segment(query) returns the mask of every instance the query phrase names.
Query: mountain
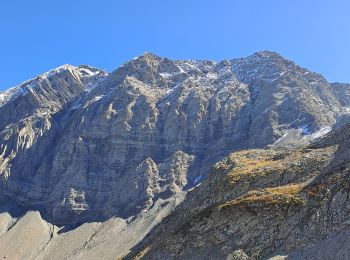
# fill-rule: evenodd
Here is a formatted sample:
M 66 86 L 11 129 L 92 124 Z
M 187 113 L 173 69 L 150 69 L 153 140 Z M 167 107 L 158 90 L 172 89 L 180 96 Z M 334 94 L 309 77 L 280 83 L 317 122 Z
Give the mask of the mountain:
M 201 190 L 212 180 L 208 174 L 213 164 L 236 151 L 248 149 L 296 149 L 325 134 L 347 117 L 350 100 L 346 84 L 330 84 L 320 75 L 303 68 L 274 52 L 262 51 L 245 58 L 217 62 L 185 60 L 174 61 L 146 53 L 126 63 L 111 73 L 91 67 L 66 65 L 39 76 L 16 87 L 0 93 L 0 201 L 2 232 L 0 243 L 6 245 L 13 239 L 25 239 L 26 229 L 33 225 L 38 232 L 39 242 L 34 233 L 27 251 L 17 257 L 45 258 L 84 257 L 103 254 L 108 259 L 124 254 L 175 208 L 192 207 L 189 201 L 192 195 L 187 195 L 185 203 L 181 203 L 189 189 L 203 199 L 209 194 L 201 194 Z M 9 256 L 18 251 L 10 248 L 5 250 Z M 323 164 L 330 158 L 325 155 Z

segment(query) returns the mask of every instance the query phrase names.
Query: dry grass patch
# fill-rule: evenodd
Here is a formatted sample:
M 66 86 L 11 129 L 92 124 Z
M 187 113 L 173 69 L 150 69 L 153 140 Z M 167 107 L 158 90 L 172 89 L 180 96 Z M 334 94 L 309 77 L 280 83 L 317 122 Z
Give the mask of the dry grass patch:
M 248 150 L 235 153 L 230 156 L 230 160 L 234 166 L 232 170 L 228 173 L 229 181 L 233 184 L 237 183 L 241 178 L 243 176 L 249 174 L 253 175 L 260 174 L 267 174 L 272 171 L 285 169 L 291 164 L 299 161 L 302 155 L 301 151 L 296 151 L 292 153 L 280 154 L 275 153 L 277 152 L 266 150 Z
M 263 204 L 264 205 L 302 205 L 305 203 L 299 195 L 302 187 L 300 184 L 293 184 L 289 185 L 281 186 L 279 187 L 269 188 L 258 190 L 253 190 L 238 198 L 227 202 L 219 206 L 219 208 L 223 208 L 237 206 L 259 205 Z
M 134 260 L 140 260 L 149 252 L 151 248 L 150 247 L 146 247 L 140 251 L 135 257 Z

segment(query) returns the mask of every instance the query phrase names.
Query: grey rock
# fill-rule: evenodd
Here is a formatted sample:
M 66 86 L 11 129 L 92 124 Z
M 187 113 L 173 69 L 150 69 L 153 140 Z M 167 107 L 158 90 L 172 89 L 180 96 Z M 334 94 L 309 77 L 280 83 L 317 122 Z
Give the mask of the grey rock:
M 242 59 L 226 60 L 220 62 L 184 60 L 174 61 L 147 53 L 126 63 L 111 73 L 84 65 L 77 67 L 66 65 L 39 76 L 16 87 L 0 93 L 0 206 L 10 202 L 32 210 L 38 210 L 48 223 L 60 226 L 78 225 L 89 222 L 104 221 L 114 217 L 132 220 L 152 210 L 157 202 L 171 199 L 195 187 L 208 176 L 211 166 L 234 151 L 255 148 L 265 148 L 269 145 L 284 146 L 291 143 L 295 146 L 308 143 L 326 127 L 331 128 L 339 118 L 346 116 L 350 99 L 341 99 L 346 88 L 330 84 L 320 75 L 309 71 L 275 53 L 264 51 Z M 234 195 L 230 193 L 220 193 L 219 197 L 198 198 L 198 208 L 204 209 L 210 204 Z M 248 181 L 242 187 L 242 193 L 249 187 Z M 287 181 L 298 177 L 292 175 L 286 175 Z M 6 224 L 8 219 L 5 215 L 2 221 Z M 295 133 L 284 139 L 287 133 Z M 261 186 L 269 180 L 262 180 Z M 195 189 L 200 192 L 202 185 Z

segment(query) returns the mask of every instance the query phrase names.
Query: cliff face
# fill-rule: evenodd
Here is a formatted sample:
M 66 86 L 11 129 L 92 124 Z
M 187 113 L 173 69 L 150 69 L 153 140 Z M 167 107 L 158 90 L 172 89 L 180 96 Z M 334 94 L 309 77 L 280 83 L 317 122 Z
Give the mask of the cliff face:
M 288 150 L 281 149 L 259 150 L 247 150 L 233 153 L 214 166 L 208 178 L 196 189 L 189 193 L 184 202 L 158 226 L 150 234 L 128 257 L 141 256 L 145 259 L 227 259 L 265 259 L 275 256 L 288 256 L 288 259 L 340 259 L 347 258 L 349 249 L 346 245 L 349 241 L 347 236 L 349 228 L 348 218 L 350 213 L 349 202 L 349 140 L 349 124 L 307 147 Z
M 207 177 L 211 166 L 232 152 L 243 149 L 273 147 L 289 147 L 305 143 L 328 132 L 336 121 L 347 113 L 348 99 L 343 97 L 344 88 L 329 84 L 322 76 L 302 68 L 276 53 L 264 51 L 245 58 L 218 62 L 206 61 L 174 61 L 148 53 L 136 58 L 110 73 L 87 66 L 77 67 L 66 65 L 39 76 L 16 87 L 0 93 L 0 201 L 1 205 L 13 203 L 30 210 L 39 210 L 44 218 L 52 224 L 63 225 L 74 225 L 94 221 L 103 221 L 113 217 L 131 219 L 149 212 L 157 201 L 162 202 L 182 196 L 183 192 L 197 185 Z

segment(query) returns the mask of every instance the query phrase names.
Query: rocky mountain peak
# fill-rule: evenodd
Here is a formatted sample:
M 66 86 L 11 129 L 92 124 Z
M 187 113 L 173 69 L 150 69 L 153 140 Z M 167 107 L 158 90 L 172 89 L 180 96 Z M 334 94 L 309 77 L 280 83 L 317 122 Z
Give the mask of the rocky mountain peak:
M 158 61 L 163 59 L 163 58 L 151 52 L 147 51 L 142 54 L 143 55 L 138 56 L 135 58 L 133 59 L 135 60 L 139 59 L 147 61 Z
M 257 79 L 271 82 L 277 79 L 281 76 L 288 71 L 299 69 L 296 64 L 275 52 L 265 51 L 260 51 L 250 56 L 243 58 L 231 60 L 233 70 L 239 80 L 245 83 L 249 83 Z
M 157 66 L 157 65 L 163 58 L 160 57 L 154 54 L 149 52 L 148 52 L 143 53 L 143 54 L 132 59 L 131 61 L 127 62 L 127 64 L 130 63 L 134 65 L 134 66 L 145 67 L 143 66 L 148 66 L 152 67 Z
M 257 52 L 250 56 L 255 56 L 263 58 L 279 59 L 283 59 L 287 60 L 287 59 L 283 57 L 280 53 L 273 51 L 266 50 L 262 50 Z
M 133 66 L 133 69 L 146 68 L 155 72 L 156 73 L 160 74 L 160 76 L 170 76 L 176 73 L 182 72 L 181 71 L 181 70 L 177 64 L 173 61 L 167 58 L 163 58 L 154 54 L 147 52 L 142 55 L 138 57 L 137 57 L 130 62 Z
M 135 70 L 145 69 L 149 68 L 156 69 L 158 65 L 163 59 L 163 58 L 154 54 L 149 52 L 146 52 L 141 55 L 136 57 L 122 65 L 122 67 L 125 67 L 137 71 Z

